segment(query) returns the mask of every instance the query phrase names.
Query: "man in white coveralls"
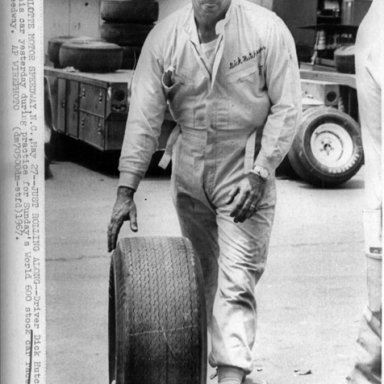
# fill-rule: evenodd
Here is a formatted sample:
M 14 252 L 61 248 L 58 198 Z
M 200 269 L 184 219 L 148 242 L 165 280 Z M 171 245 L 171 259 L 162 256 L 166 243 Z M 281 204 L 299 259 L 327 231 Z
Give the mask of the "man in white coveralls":
M 255 339 L 256 315 L 255 286 L 264 271 L 275 206 L 275 170 L 290 148 L 301 109 L 301 95 L 299 73 L 294 42 L 284 23 L 272 12 L 245 0 L 192 0 L 190 4 L 169 16 L 154 27 L 144 45 L 132 83 L 130 108 L 119 167 L 120 177 L 117 196 L 108 230 L 108 249 L 115 249 L 117 236 L 123 222 L 129 219 L 132 232 L 138 229 L 134 194 L 156 148 L 167 105 L 178 126 L 170 137 L 166 157 L 173 143 L 172 192 L 183 235 L 190 239 L 201 261 L 206 287 L 207 306 L 212 343 L 209 359 L 211 365 L 217 368 L 219 383 L 239 384 L 253 367 L 251 350 Z
M 356 364 L 350 376 L 351 383 L 356 384 L 381 383 L 381 360 L 382 304 L 381 285 L 382 275 L 383 189 L 382 181 L 383 173 L 382 150 L 383 128 L 382 112 L 383 108 L 382 89 L 384 81 L 384 0 L 374 0 L 371 5 L 369 11 L 360 25 L 356 41 L 356 79 L 361 127 L 365 160 L 365 199 L 363 217 L 365 237 L 365 250 L 367 266 L 367 277 L 368 305 L 363 315 L 358 338 L 358 351 Z

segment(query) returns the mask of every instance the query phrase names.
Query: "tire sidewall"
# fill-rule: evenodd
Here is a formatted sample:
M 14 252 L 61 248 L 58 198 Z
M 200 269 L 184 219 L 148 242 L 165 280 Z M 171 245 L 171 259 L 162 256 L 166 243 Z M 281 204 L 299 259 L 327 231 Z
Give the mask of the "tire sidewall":
M 125 287 L 127 272 L 125 263 L 121 262 L 122 258 L 117 256 L 115 251 L 113 256 L 114 274 L 115 304 L 115 350 L 115 363 L 112 369 L 114 372 L 116 384 L 122 384 L 126 383 L 127 371 L 128 332 L 130 328 L 127 317 L 124 315 L 128 312 L 126 307 L 127 303 L 124 299 L 125 293 Z
M 109 361 L 109 382 L 110 384 L 116 379 L 117 363 L 116 365 L 117 349 L 117 334 L 116 334 L 118 327 L 117 328 L 116 315 L 117 314 L 116 307 L 116 281 L 114 259 L 112 255 L 110 270 L 109 291 L 108 316 L 108 329 Z
M 135 1 L 107 0 L 102 0 L 100 7 L 101 18 L 107 22 L 126 23 L 152 23 L 157 21 L 159 13 L 159 5 L 157 1 L 144 2 L 141 0 L 137 2 Z
M 103 22 L 100 27 L 101 38 L 108 42 L 114 43 L 123 46 L 142 46 L 146 39 L 154 24 L 117 23 L 110 22 Z
M 63 67 L 72 66 L 77 69 L 84 72 L 113 72 L 121 68 L 123 59 L 123 53 L 122 48 L 114 44 L 107 43 L 85 42 L 84 44 L 78 43 L 73 44 L 69 42 L 62 45 L 59 52 L 60 65 Z
M 295 138 L 293 145 L 293 149 L 294 153 L 290 156 L 291 163 L 299 161 L 306 170 L 298 170 L 296 166 L 295 171 L 306 180 L 309 178 L 312 183 L 319 184 L 335 185 L 346 181 L 356 173 L 362 164 L 363 152 L 360 131 L 358 124 L 348 115 L 333 108 L 321 107 L 313 107 L 305 111 L 303 115 L 303 121 L 299 128 L 299 132 Z M 336 124 L 346 131 L 352 140 L 353 146 L 353 153 L 346 165 L 339 167 L 330 167 L 320 162 L 313 153 L 311 147 L 311 139 L 314 132 L 319 126 L 328 123 Z

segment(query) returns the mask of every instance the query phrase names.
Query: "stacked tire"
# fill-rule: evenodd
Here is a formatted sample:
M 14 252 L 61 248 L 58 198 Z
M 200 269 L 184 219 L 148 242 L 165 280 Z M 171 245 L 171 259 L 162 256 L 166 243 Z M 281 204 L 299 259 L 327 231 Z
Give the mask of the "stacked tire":
M 74 38 L 74 36 L 69 35 L 67 36 L 59 36 L 52 38 L 48 41 L 48 56 L 49 60 L 53 63 L 55 69 L 56 68 L 61 68 L 60 62 L 59 59 L 59 52 L 62 45 L 67 42 Z
M 123 51 L 120 46 L 94 38 L 85 37 L 59 36 L 48 41 L 48 55 L 55 68 L 61 68 L 72 67 L 83 72 L 93 72 L 97 73 L 114 72 L 122 67 L 123 57 Z
M 104 20 L 101 26 L 101 36 L 105 41 L 119 45 L 123 51 L 123 58 L 122 69 L 134 69 L 137 63 L 141 50 L 143 44 L 148 34 L 158 19 L 159 9 L 159 5 L 157 1 L 147 0 L 102 0 L 101 5 L 101 18 Z

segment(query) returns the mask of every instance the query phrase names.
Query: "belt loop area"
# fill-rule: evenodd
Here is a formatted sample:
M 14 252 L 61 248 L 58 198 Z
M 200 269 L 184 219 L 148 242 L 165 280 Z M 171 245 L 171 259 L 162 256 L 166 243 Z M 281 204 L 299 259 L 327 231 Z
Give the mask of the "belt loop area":
M 245 149 L 244 170 L 244 174 L 248 173 L 253 169 L 254 163 L 255 152 L 256 142 L 256 130 L 254 130 L 247 140 Z
M 180 125 L 178 123 L 173 129 L 167 141 L 166 147 L 163 155 L 158 165 L 160 167 L 163 169 L 167 168 L 171 160 L 172 156 L 173 147 L 175 144 L 181 131 Z

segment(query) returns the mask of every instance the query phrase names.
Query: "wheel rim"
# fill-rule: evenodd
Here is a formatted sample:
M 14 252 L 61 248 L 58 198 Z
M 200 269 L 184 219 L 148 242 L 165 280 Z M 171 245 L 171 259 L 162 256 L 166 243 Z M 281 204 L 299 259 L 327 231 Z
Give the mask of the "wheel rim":
M 330 168 L 339 168 L 348 164 L 354 153 L 354 144 L 352 139 L 348 132 L 340 125 L 333 123 L 326 123 L 318 126 L 313 132 L 311 136 L 310 146 L 314 157 L 321 164 Z

